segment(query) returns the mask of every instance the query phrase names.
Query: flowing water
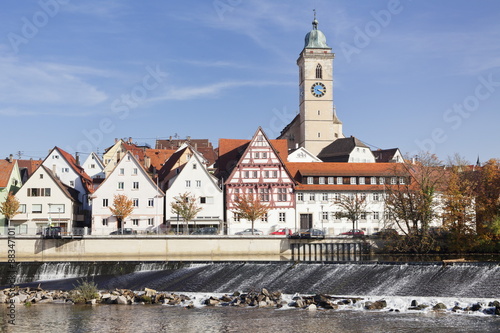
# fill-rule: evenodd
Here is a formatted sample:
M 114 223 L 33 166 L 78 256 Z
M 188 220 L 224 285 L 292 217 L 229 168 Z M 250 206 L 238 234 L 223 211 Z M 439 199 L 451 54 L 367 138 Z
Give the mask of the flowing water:
M 100 289 L 126 288 L 134 290 L 153 289 L 188 294 L 195 302 L 196 308 L 188 310 L 182 306 L 152 305 L 108 305 L 86 306 L 59 304 L 36 304 L 29 307 L 16 305 L 16 326 L 8 325 L 7 306 L 0 307 L 3 332 L 143 332 L 296 332 L 300 331 L 327 332 L 339 330 L 352 332 L 500 332 L 500 317 L 478 312 L 450 311 L 456 305 L 463 308 L 479 302 L 485 309 L 491 300 L 500 300 L 500 265 L 496 263 L 468 263 L 443 266 L 442 263 L 379 263 L 375 262 L 347 263 L 255 262 L 124 262 L 88 263 L 23 263 L 18 268 L 17 282 L 21 285 L 40 286 L 44 289 L 71 289 L 83 277 L 96 282 Z M 202 306 L 201 301 L 211 295 L 217 295 L 239 291 L 258 290 L 283 291 L 285 300 L 290 301 L 297 292 L 302 295 L 319 293 L 362 297 L 363 301 L 334 310 L 320 310 L 312 311 L 292 308 L 272 309 Z M 447 310 L 443 312 L 408 310 L 413 299 L 421 304 L 445 303 Z M 387 307 L 382 310 L 369 311 L 364 309 L 364 301 L 387 300 Z

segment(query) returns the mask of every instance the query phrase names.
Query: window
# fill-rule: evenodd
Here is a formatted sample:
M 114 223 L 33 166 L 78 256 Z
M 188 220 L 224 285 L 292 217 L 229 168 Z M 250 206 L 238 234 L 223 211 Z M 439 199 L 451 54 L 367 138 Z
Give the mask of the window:
M 400 177 L 399 180 L 399 184 L 400 184 L 404 185 L 405 183 L 405 178 L 404 177 Z
M 107 218 L 103 218 L 102 221 L 102 225 L 104 226 L 108 226 L 108 219 Z
M 132 223 L 134 226 L 138 226 L 139 224 L 139 219 L 132 219 Z
M 191 186 L 191 181 L 190 180 L 186 180 L 185 182 L 185 186 L 186 188 L 190 188 Z
M 328 212 L 322 212 L 322 220 L 327 221 L 328 219 Z
M 328 177 L 328 184 L 334 184 L 334 177 Z
M 244 178 L 249 178 L 249 171 L 244 171 Z
M 196 188 L 201 188 L 202 184 L 201 180 L 196 180 Z
M 379 184 L 383 185 L 384 183 L 385 185 L 385 178 L 384 177 L 380 177 L 379 180 Z
M 350 183 L 351 185 L 355 185 L 356 183 L 356 177 L 350 177 Z
M 379 220 L 379 212 L 373 212 L 373 219 L 375 220 Z
M 262 152 L 262 158 L 267 158 L 267 152 Z
M 257 171 L 253 171 L 253 178 L 258 178 L 258 172 Z
M 360 215 L 360 219 L 362 220 L 366 220 L 366 212 L 361 212 Z
M 260 153 L 259 152 L 255 152 L 254 156 L 256 159 L 260 158 Z
M 337 177 L 337 183 L 338 185 L 342 185 L 343 183 L 343 177 Z
M 17 212 L 22 213 L 26 213 L 26 204 L 20 204 L 19 207 L 19 211 Z
M 205 204 L 206 202 L 206 197 L 200 197 L 200 204 Z
M 148 207 L 154 207 L 154 198 L 148 198 Z
M 261 221 L 264 222 L 268 222 L 268 214 L 266 213 L 262 216 Z
M 148 218 L 148 225 L 150 226 L 154 225 L 154 218 Z
M 108 207 L 108 203 L 109 205 L 108 200 L 109 199 L 103 199 L 102 203 L 102 207 Z
M 370 178 L 370 182 L 372 185 L 376 185 L 377 184 L 377 180 L 376 177 L 372 177 Z
M 75 185 L 74 181 L 70 181 L 70 186 L 72 187 L 76 186 Z
M 133 168 L 132 174 L 135 175 L 139 174 L 138 173 L 138 169 L 137 168 Z
M 42 205 L 40 204 L 32 204 L 32 213 L 42 213 Z
M 278 173 L 275 169 L 275 171 L 273 171 L 273 178 L 277 178 L 278 177 Z
M 267 171 L 264 171 L 264 178 L 269 178 L 269 171 L 265 170 Z
M 391 185 L 396 185 L 397 183 L 397 178 L 395 177 L 391 177 Z
M 309 201 L 315 201 L 315 193 L 310 193 L 309 196 Z
M 91 169 L 95 169 L 95 167 L 96 169 L 95 164 L 91 164 L 90 167 Z M 92 156 L 92 158 L 93 158 L 93 157 Z
M 322 201 L 328 201 L 328 193 L 324 192 L 323 194 L 322 192 Z
M 120 168 L 119 171 L 119 175 L 124 175 L 125 171 L 125 169 L 124 168 Z
M 284 212 L 280 212 L 279 215 L 279 222 L 286 222 L 286 213 Z
M 365 201 L 367 196 L 366 197 L 366 193 L 361 193 L 360 195 L 360 199 L 364 201 Z
M 40 175 L 40 179 L 43 179 L 43 176 L 45 175 L 41 174 Z
M 124 188 L 124 182 L 118 182 L 118 188 L 119 190 L 123 190 Z
M 241 219 L 240 214 L 236 213 L 235 211 L 233 214 L 233 218 L 235 222 L 240 222 Z
M 307 177 L 307 184 L 313 184 L 313 177 Z
M 334 193 L 334 200 L 335 202 L 339 202 L 341 198 L 341 197 L 340 193 Z
M 317 134 L 318 139 L 319 138 L 321 137 L 321 133 L 319 131 Z
M 316 68 L 316 79 L 322 79 L 322 68 L 321 64 L 318 64 Z
M 373 201 L 379 201 L 379 194 L 378 192 L 374 192 L 372 196 L 373 196 Z
M 235 189 L 234 192 L 235 193 L 234 198 L 235 201 L 239 200 L 239 189 Z
M 285 188 L 279 188 L 277 189 L 278 195 L 278 201 L 287 201 L 287 189 Z
M 197 169 L 197 165 L 195 162 L 192 166 L 192 169 Z
M 36 197 L 41 196 L 50 197 L 51 195 L 51 189 L 49 188 L 28 188 L 27 191 L 27 196 Z
M 261 196 L 261 201 L 265 202 L 269 201 L 269 189 L 267 188 L 263 188 L 260 190 Z
M 364 185 L 365 183 L 365 177 L 360 177 L 359 179 L 359 183 L 360 185 Z
M 302 193 L 297 193 L 297 200 L 300 201 L 304 201 L 304 194 Z
M 62 172 L 64 173 L 68 173 L 69 172 L 69 168 L 62 168 Z
M 319 177 L 319 184 L 325 184 L 325 177 Z
M 133 198 L 132 201 L 133 201 L 133 205 L 134 207 L 138 207 L 139 205 L 139 199 L 137 198 Z
M 133 182 L 133 189 L 139 189 L 139 182 Z

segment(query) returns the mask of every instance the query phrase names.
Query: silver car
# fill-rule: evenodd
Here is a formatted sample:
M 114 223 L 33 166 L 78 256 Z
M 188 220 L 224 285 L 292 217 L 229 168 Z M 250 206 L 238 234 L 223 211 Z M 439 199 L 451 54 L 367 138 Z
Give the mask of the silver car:
M 240 232 L 235 233 L 235 235 L 263 235 L 263 232 L 259 230 L 255 229 L 254 229 L 248 228 L 250 229 L 246 229 Z

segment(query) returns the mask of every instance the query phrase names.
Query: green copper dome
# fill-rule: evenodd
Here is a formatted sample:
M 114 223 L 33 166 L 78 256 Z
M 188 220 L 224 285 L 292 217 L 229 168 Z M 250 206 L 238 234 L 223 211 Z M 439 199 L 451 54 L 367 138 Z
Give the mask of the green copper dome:
M 325 35 L 321 31 L 317 29 L 318 23 L 318 22 L 315 18 L 312 23 L 313 27 L 313 28 L 310 32 L 306 34 L 305 39 L 305 48 L 330 48 L 327 44 Z

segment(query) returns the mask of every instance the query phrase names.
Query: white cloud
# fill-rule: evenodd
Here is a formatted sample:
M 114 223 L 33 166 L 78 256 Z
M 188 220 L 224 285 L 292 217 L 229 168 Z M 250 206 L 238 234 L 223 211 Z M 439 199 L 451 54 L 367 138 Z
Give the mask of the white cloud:
M 86 82 L 85 76 L 106 76 L 110 74 L 105 71 L 81 66 L 72 66 L 61 64 L 37 62 L 24 62 L 14 58 L 0 57 L 0 91 L 0 101 L 4 106 L 3 113 L 7 112 L 17 114 L 24 114 L 32 111 L 18 111 L 22 109 L 30 109 L 41 110 L 53 107 L 55 109 L 63 107 L 73 108 L 94 106 L 107 100 L 108 96 L 96 86 Z

